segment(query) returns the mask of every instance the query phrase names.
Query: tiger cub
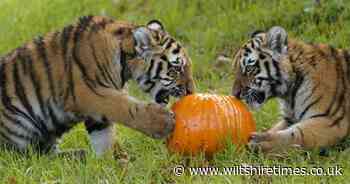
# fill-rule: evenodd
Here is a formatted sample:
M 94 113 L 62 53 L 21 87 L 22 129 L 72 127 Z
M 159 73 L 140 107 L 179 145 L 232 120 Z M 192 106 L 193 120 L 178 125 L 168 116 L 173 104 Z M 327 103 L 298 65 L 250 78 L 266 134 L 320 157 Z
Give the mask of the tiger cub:
M 279 98 L 283 119 L 267 131 L 262 133 L 255 133 L 251 136 L 250 147 L 268 152 L 296 146 L 306 148 L 320 148 L 332 146 L 348 136 L 350 127 L 350 55 L 348 51 L 342 49 L 338 49 L 322 44 L 309 44 L 292 39 L 287 39 L 287 33 L 282 27 L 273 27 L 266 32 L 258 32 L 254 33 L 249 41 L 241 47 L 235 57 L 234 62 L 235 80 L 233 85 L 232 94 L 238 98 L 242 99 L 248 104 L 253 107 L 258 108 L 268 100 L 275 97 Z
M 194 88 L 191 71 L 191 61 L 182 46 L 164 30 L 163 25 L 158 21 L 152 21 L 145 25 L 135 25 L 128 22 L 118 21 L 102 16 L 86 16 L 80 18 L 78 22 L 67 26 L 62 30 L 38 37 L 18 48 L 1 58 L 0 67 L 0 144 L 21 151 L 26 151 L 30 145 L 36 150 L 44 153 L 50 151 L 56 143 L 57 139 L 79 122 L 84 121 L 92 143 L 97 155 L 101 155 L 114 145 L 114 122 L 119 122 L 126 126 L 142 132 L 154 138 L 161 138 L 167 135 L 172 131 L 174 124 L 174 115 L 164 107 L 168 102 L 169 96 L 180 97 L 193 92 Z M 143 91 L 150 94 L 156 103 L 147 103 L 139 101 L 122 90 L 126 82 L 131 79 L 135 80 Z

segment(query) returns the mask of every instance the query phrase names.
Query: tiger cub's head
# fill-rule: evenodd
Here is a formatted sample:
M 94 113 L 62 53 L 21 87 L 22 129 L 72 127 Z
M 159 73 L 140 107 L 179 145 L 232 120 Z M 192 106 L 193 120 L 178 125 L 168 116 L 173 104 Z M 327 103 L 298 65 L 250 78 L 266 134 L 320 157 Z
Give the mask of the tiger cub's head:
M 133 77 L 134 77 L 142 90 L 148 93 L 150 93 L 155 102 L 164 105 L 168 104 L 169 96 L 180 97 L 193 93 L 194 89 L 194 83 L 192 78 L 191 61 L 184 49 L 178 42 L 165 31 L 163 26 L 157 19 L 149 22 L 146 26 L 142 26 L 138 27 L 132 32 L 135 40 L 135 49 L 138 56 L 141 60 L 134 62 L 139 64 L 134 67 Z
M 288 47 L 287 33 L 283 28 L 275 26 L 266 32 L 258 31 L 252 34 L 251 39 L 239 49 L 235 56 L 233 65 L 235 74 L 235 79 L 232 90 L 232 94 L 238 98 L 244 100 L 247 104 L 253 108 L 258 108 L 270 98 L 283 96 L 287 92 L 288 86 L 287 82 L 288 78 L 288 72 L 284 71 L 289 62 L 287 61 Z

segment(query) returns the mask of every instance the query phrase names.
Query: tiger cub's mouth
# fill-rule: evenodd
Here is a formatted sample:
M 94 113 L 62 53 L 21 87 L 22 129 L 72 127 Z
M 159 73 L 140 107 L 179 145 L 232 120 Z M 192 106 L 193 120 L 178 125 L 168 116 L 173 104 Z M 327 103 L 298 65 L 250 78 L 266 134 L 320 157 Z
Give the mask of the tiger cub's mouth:
M 170 96 L 170 92 L 167 90 L 161 90 L 156 94 L 155 98 L 155 102 L 163 106 L 166 106 L 169 102 Z
M 182 87 L 175 87 L 170 90 L 160 90 L 155 97 L 155 102 L 163 106 L 165 106 L 169 103 L 170 97 L 171 96 L 177 98 L 177 99 L 182 97 L 186 95 L 186 89 Z
M 248 104 L 250 108 L 254 109 L 258 109 L 264 104 L 266 100 L 266 96 L 264 92 L 257 91 L 255 90 L 249 89 L 247 92 L 242 95 L 242 97 L 247 104 Z

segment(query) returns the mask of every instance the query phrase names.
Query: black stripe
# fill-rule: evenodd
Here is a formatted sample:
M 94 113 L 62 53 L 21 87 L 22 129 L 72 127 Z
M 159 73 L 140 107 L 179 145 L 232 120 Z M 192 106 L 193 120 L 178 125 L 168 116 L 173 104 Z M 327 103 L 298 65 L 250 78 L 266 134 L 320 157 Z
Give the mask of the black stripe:
M 45 106 L 43 98 L 41 91 L 41 84 L 39 79 L 38 78 L 34 68 L 32 60 L 30 55 L 26 55 L 28 56 L 24 57 L 28 60 L 30 60 L 30 62 L 28 62 L 29 70 L 31 71 L 29 71 L 31 82 L 34 88 L 34 92 L 39 103 L 40 108 L 43 116 L 44 116 L 45 119 L 47 119 L 47 114 L 45 110 Z M 34 125 L 39 129 L 42 134 L 42 136 L 47 136 L 48 134 L 48 129 L 43 119 L 39 116 L 35 116 L 35 120 L 33 121 L 33 125 Z
M 110 86 L 108 85 L 103 81 L 102 80 L 100 77 L 100 75 L 96 74 L 95 79 L 98 85 L 99 85 L 106 88 L 110 88 Z
M 297 93 L 299 89 L 303 83 L 304 82 L 304 78 L 301 73 L 302 72 L 299 72 L 295 71 L 296 76 L 296 80 L 294 82 L 293 88 L 291 90 L 291 108 L 293 109 L 295 108 L 296 96 Z
M 171 46 L 175 41 L 173 38 L 170 38 L 168 42 L 166 44 L 165 49 L 169 49 Z
M 62 60 L 65 64 L 66 60 L 65 55 L 62 54 L 61 49 L 62 46 L 60 45 L 61 43 L 61 36 L 62 36 L 60 31 L 57 31 L 52 34 L 51 39 L 48 43 L 49 44 L 49 48 L 46 48 L 53 54 L 62 57 Z M 63 78 L 59 78 L 58 81 L 56 78 L 53 82 L 57 84 L 56 88 L 54 88 L 56 93 L 54 94 L 58 96 L 56 97 L 55 95 L 55 98 L 57 98 L 64 96 L 64 91 L 65 93 L 64 86 L 65 85 L 63 81 L 61 81 Z M 61 82 L 58 83 L 56 82 L 59 81 Z M 51 64 L 55 65 L 54 63 Z M 60 94 L 55 94 L 58 93 Z M 55 100 L 57 99 L 53 99 Z M 64 67 L 64 64 L 63 65 Z
M 22 70 L 22 72 L 24 75 L 28 75 L 28 65 L 26 61 L 24 60 L 20 60 L 22 59 L 18 57 L 18 59 L 20 62 Z
M 67 74 L 65 75 L 68 75 L 67 80 L 68 80 L 67 82 L 68 84 L 67 89 L 67 93 L 65 95 L 64 99 L 67 100 L 71 94 L 73 101 L 76 101 L 75 90 L 75 86 L 73 78 L 73 67 L 71 63 L 72 62 L 69 62 L 68 67 L 66 72 Z
M 31 138 L 31 137 L 21 134 L 18 132 L 17 132 L 9 127 L 8 127 L 3 123 L 0 124 L 0 125 L 5 131 L 6 132 L 10 135 L 17 137 L 19 139 L 30 140 Z
M 0 79 L 0 83 L 1 97 L 2 103 L 7 111 L 11 112 L 13 114 L 21 113 L 21 111 L 17 112 L 16 108 L 12 105 L 11 100 L 12 99 L 8 96 L 7 89 L 7 85 L 8 79 L 6 75 L 7 64 L 5 63 L 4 62 L 0 68 L 0 75 L 1 75 Z
M 80 18 L 80 21 L 76 30 L 75 31 L 73 41 L 74 39 L 73 56 L 74 60 L 83 76 L 83 79 L 88 88 L 92 91 L 97 95 L 102 96 L 95 90 L 96 86 L 95 81 L 91 79 L 87 73 L 87 71 L 85 65 L 81 62 L 79 54 L 80 46 L 80 41 L 82 33 L 87 29 L 89 25 L 92 20 L 93 16 L 85 16 Z
M 310 92 L 308 96 L 305 97 L 301 105 L 302 106 L 304 106 L 307 101 L 314 95 L 316 90 L 319 86 L 320 83 L 316 84 L 318 85 L 313 86 L 313 87 Z M 308 90 L 307 88 L 305 91 Z
M 114 88 L 118 89 L 118 84 L 116 83 L 117 79 L 112 77 L 114 76 L 112 71 L 110 70 L 114 67 L 110 66 L 112 65 L 105 53 L 104 51 L 103 54 L 103 55 L 106 62 L 103 64 L 102 65 L 103 71 L 104 71 L 107 78 L 114 87 Z
M 103 70 L 105 75 L 106 75 L 110 82 L 114 87 L 114 88 L 118 89 L 118 85 L 116 84 L 114 79 L 113 78 L 111 73 L 113 72 L 110 71 L 110 67 L 105 64 L 103 64 L 102 67 Z
M 64 61 L 64 71 L 66 72 L 67 80 L 68 80 L 67 83 L 68 84 L 67 91 L 65 95 L 64 99 L 67 100 L 70 94 L 72 96 L 74 101 L 76 100 L 75 94 L 73 77 L 72 64 L 70 58 L 70 57 L 68 54 L 68 49 L 69 41 L 71 37 L 72 32 L 74 28 L 71 24 L 63 29 L 61 36 L 61 39 L 62 53 Z
M 68 62 L 69 62 L 67 55 L 68 48 L 68 44 L 71 36 L 71 34 L 74 28 L 72 25 L 68 25 L 70 26 L 65 27 L 62 32 L 61 37 L 62 54 L 64 58 L 65 62 L 65 68 L 69 68 L 66 66 L 68 66 Z
M 346 68 L 346 71 L 345 69 L 343 70 L 344 67 L 343 66 L 341 67 L 342 75 L 342 77 L 343 75 L 342 80 L 344 91 L 345 95 L 347 93 L 345 92 L 349 90 L 348 84 L 349 85 L 350 80 L 347 80 L 350 78 L 347 78 L 348 73 L 346 73 L 350 71 L 348 67 L 350 66 L 350 64 L 347 64 L 345 60 L 344 62 L 345 62 L 344 64 Z
M 306 107 L 302 112 L 299 117 L 299 120 L 301 120 L 311 107 L 319 102 L 322 98 L 322 96 L 319 96 L 317 99 L 312 102 L 307 106 Z
M 154 77 L 152 78 L 155 79 L 159 79 L 160 78 L 160 74 L 163 69 L 163 62 L 159 62 L 156 69 L 156 73 Z
M 135 117 L 131 109 L 129 107 L 128 113 L 129 111 L 129 115 L 133 121 L 135 118 Z
M 46 113 L 44 109 L 44 101 L 43 96 L 41 92 L 41 82 L 38 77 L 36 73 L 32 62 L 28 62 L 29 66 L 30 71 L 29 71 L 32 84 L 33 85 L 35 94 L 39 103 L 40 108 L 42 112 L 42 115 L 46 117 Z M 25 56 L 29 59 L 27 60 L 33 60 L 28 58 L 30 58 L 29 54 L 28 56 Z M 37 121 L 39 120 L 37 119 L 36 119 Z
M 151 62 L 149 67 L 146 72 L 146 75 L 149 77 L 151 77 L 151 72 L 154 66 L 154 64 L 155 60 L 153 59 L 151 59 L 150 62 Z
M 108 84 L 109 84 L 111 83 L 107 81 L 110 81 L 107 75 L 106 74 L 106 73 L 103 67 L 99 64 L 97 65 L 101 75 L 102 75 L 104 81 Z
M 23 83 L 18 72 L 17 62 L 13 64 L 13 69 L 12 74 L 13 72 L 14 85 L 15 93 L 19 100 L 23 106 L 27 111 L 28 112 L 30 117 L 34 120 L 36 120 L 36 116 L 37 117 L 33 110 L 31 105 L 27 97 L 25 89 L 23 85 Z M 35 122 L 31 122 L 34 123 L 35 125 Z
M 88 28 L 89 24 L 92 20 L 92 16 L 85 16 L 80 18 L 80 21 L 74 33 L 73 39 L 74 43 L 74 44 L 72 52 L 73 58 L 83 76 L 84 82 L 90 87 L 95 87 L 94 81 L 91 79 L 87 73 L 86 66 L 81 62 L 80 57 L 80 40 L 83 32 Z
M 35 136 L 39 136 L 39 134 L 35 131 L 32 130 L 28 127 L 21 123 L 22 122 L 10 116 L 4 112 L 2 112 L 3 118 L 7 120 L 7 122 L 13 123 L 14 124 L 19 127 L 20 127 L 25 131 L 31 133 L 29 134 L 34 134 Z M 2 124 L 2 127 L 6 129 L 6 131 L 15 136 L 21 138 L 28 140 L 32 139 L 32 137 L 20 134 L 17 132 L 13 132 L 16 131 L 11 129 L 8 127 L 4 125 L 6 124 Z
M 90 48 L 92 53 L 93 59 L 96 65 L 100 65 L 98 57 L 97 58 L 95 46 L 92 42 L 89 42 L 89 48 Z
M 64 122 L 62 124 L 56 115 L 53 109 L 52 110 L 52 105 L 48 105 L 48 110 L 52 123 L 55 128 L 56 135 L 61 135 L 65 132 L 69 130 L 68 129 L 65 125 Z
M 342 70 L 341 67 L 340 63 L 336 60 L 337 61 L 336 66 L 336 70 L 337 78 L 335 82 L 336 86 L 335 93 L 332 98 L 331 102 L 327 109 L 325 113 L 319 114 L 312 116 L 313 117 L 328 116 L 331 111 L 332 110 L 334 105 L 337 101 L 339 90 L 340 85 L 339 84 L 339 78 L 341 70 Z M 342 107 L 343 111 L 341 116 L 336 119 L 331 125 L 332 126 L 333 126 L 339 123 L 344 117 L 344 108 L 342 105 L 344 97 L 343 97 L 345 89 L 342 90 L 344 91 L 342 91 L 338 101 L 338 105 L 335 110 L 331 115 L 333 116 L 336 115 L 337 111 Z M 342 83 L 343 81 L 343 86 L 345 82 L 344 78 L 343 77 Z M 333 52 L 332 55 L 334 55 L 334 51 L 334 50 L 330 52 Z M 346 55 L 345 52 L 344 54 Z
M 336 82 L 339 82 L 339 80 L 343 81 L 342 82 L 342 89 L 340 92 L 340 96 L 338 100 L 338 105 L 334 111 L 332 112 L 331 116 L 333 116 L 337 114 L 341 107 L 342 111 L 340 117 L 339 117 L 335 120 L 331 126 L 337 125 L 340 121 L 344 119 L 345 111 L 345 99 L 344 101 L 347 86 L 346 85 L 346 81 L 345 76 L 343 72 L 342 60 L 337 60 L 336 66 L 336 70 L 338 75 L 340 79 L 337 80 Z
M 280 78 L 281 74 L 279 66 L 277 61 L 273 59 L 272 58 L 272 63 L 276 71 L 276 74 L 277 78 Z
M 270 78 L 264 77 L 256 77 L 256 79 L 263 81 L 274 82 L 274 80 Z
M 343 51 L 344 55 L 344 59 L 345 57 L 347 72 L 346 70 L 347 76 L 348 81 L 350 81 L 350 55 L 348 51 L 345 50 Z
M 11 98 L 8 96 L 7 91 L 7 84 L 8 78 L 7 80 L 6 74 L 7 64 L 5 63 L 3 63 L 0 68 L 0 72 L 1 78 L 0 76 L 1 96 L 2 102 L 6 109 L 7 109 L 13 113 L 14 113 L 11 102 Z
M 85 82 L 88 88 L 95 94 L 101 97 L 105 96 L 101 94 L 96 90 L 96 84 L 95 83 L 93 84 L 90 82 L 86 82 L 88 81 Z
M 80 41 L 82 34 L 89 26 L 90 22 L 92 22 L 92 20 L 93 16 L 84 16 L 79 18 L 79 22 L 77 27 L 76 28 L 74 33 L 73 38 L 74 43 L 73 44 L 72 53 L 74 61 L 77 65 L 79 69 L 82 74 L 82 77 L 84 82 L 91 91 L 100 96 L 102 95 L 98 94 L 96 90 L 95 91 L 96 86 L 95 82 L 91 79 L 87 73 L 86 66 L 81 62 L 80 57 Z M 72 83 L 71 81 L 71 85 L 74 87 L 73 81 Z M 73 92 L 74 94 L 74 90 L 73 88 Z M 72 81 L 72 80 L 73 79 L 69 80 Z
M 338 82 L 334 82 L 336 83 L 336 89 L 334 90 L 336 90 L 334 95 L 333 96 L 331 101 L 325 113 L 326 114 L 328 115 L 333 107 L 336 101 L 336 97 L 338 92 Z
M 120 60 L 121 72 L 120 76 L 121 80 L 121 87 L 123 87 L 127 80 L 131 77 L 130 74 L 131 72 L 129 71 L 126 59 L 126 53 L 122 50 L 120 50 L 120 55 L 121 53 Z
M 56 95 L 55 86 L 53 78 L 50 64 L 48 60 L 47 54 L 45 46 L 44 39 L 43 37 L 38 37 L 38 38 L 34 40 L 35 45 L 36 44 L 38 55 L 42 58 L 44 65 L 47 76 L 47 78 L 51 95 L 54 101 L 55 101 Z
M 17 49 L 18 53 L 17 58 L 20 63 L 22 67 L 23 74 L 26 75 L 27 75 L 29 70 L 28 67 L 28 62 L 30 61 L 28 61 L 24 58 L 21 56 L 25 55 L 26 49 L 23 47 Z
M 99 64 L 99 60 L 96 54 L 96 49 L 95 51 L 94 43 L 93 45 L 90 41 L 89 46 L 92 52 L 93 59 L 97 67 L 99 72 L 96 72 L 95 75 L 95 79 L 99 85 L 104 86 L 102 87 L 110 88 L 108 81 L 108 79 L 104 72 L 104 71 L 100 63 Z M 102 74 L 102 78 L 101 80 L 101 76 Z
M 163 45 L 168 42 L 171 38 L 169 37 L 163 38 L 163 41 L 159 43 L 162 45 Z
M 328 116 L 328 114 L 322 113 L 320 114 L 316 114 L 309 117 L 309 119 L 311 119 L 315 118 Z
M 267 77 L 273 82 L 270 82 L 271 88 L 272 97 L 273 96 L 277 96 L 276 86 L 274 81 L 275 81 L 273 77 L 271 75 L 271 71 L 269 62 L 265 61 L 267 62 L 264 62 L 264 66 L 267 72 Z
M 340 74 L 338 70 L 338 66 L 336 66 L 336 74 L 337 76 L 336 81 L 334 81 L 336 85 L 335 92 L 332 98 L 331 102 L 326 111 L 325 114 L 329 114 L 328 115 L 330 114 L 332 109 L 333 109 L 333 107 L 336 103 L 337 102 L 338 94 L 340 89 L 338 88 L 342 87 L 338 84 L 340 83 L 339 80 L 339 76 Z
M 340 91 L 341 94 L 339 98 L 337 106 L 333 112 L 332 111 L 331 116 L 334 116 L 338 111 L 344 104 L 345 100 L 344 102 L 345 92 L 346 91 L 342 91 L 341 93 Z
M 103 56 L 103 58 L 105 62 L 104 63 L 108 65 L 112 65 L 113 59 L 112 61 L 112 57 L 106 55 L 106 53 L 104 49 L 102 50 Z
M 5 62 L 0 68 L 0 76 L 1 74 L 0 81 L 1 99 L 3 106 L 4 104 L 5 109 L 11 113 L 24 118 L 28 120 L 29 122 L 33 122 L 34 123 L 33 125 L 35 126 L 35 119 L 16 107 L 11 103 L 11 99 L 8 95 L 7 90 L 7 82 L 8 80 L 6 76 L 6 72 L 7 66 Z M 39 127 L 36 127 L 36 128 L 40 131 Z M 5 113 L 4 111 L 3 113 Z
M 269 62 L 265 61 L 267 62 L 264 62 L 264 67 L 265 67 L 267 71 L 267 75 L 269 79 L 273 80 L 272 75 L 271 77 L 271 72 Z
M 38 128 L 33 124 L 30 125 L 33 125 L 36 129 L 37 130 L 33 130 L 32 127 L 29 127 L 24 124 L 19 120 L 14 118 L 5 112 L 4 111 L 2 112 L 1 113 L 4 119 L 8 119 L 6 120 L 11 121 L 15 123 L 19 126 L 21 127 L 32 134 L 33 134 L 38 137 L 40 136 L 39 133 L 40 133 L 40 129 Z
M 42 130 L 41 133 L 42 131 L 42 136 L 40 137 L 44 142 L 45 144 L 47 141 L 48 139 L 49 141 L 50 133 L 49 131 L 46 123 L 45 120 L 41 119 L 40 119 L 37 121 Z
M 345 116 L 345 111 L 343 106 L 342 108 L 342 112 L 339 117 L 335 120 L 334 121 L 330 126 L 334 126 L 339 124 L 339 122 L 345 118 L 344 114 Z
M 7 142 L 11 144 L 14 144 L 14 142 L 10 137 L 0 130 L 0 135 L 2 138 L 3 139 Z
M 96 55 L 95 54 L 95 49 L 92 45 L 93 50 L 93 54 L 95 58 L 96 64 L 99 70 L 101 75 L 102 75 L 104 81 L 108 83 L 109 85 L 110 83 L 111 82 L 107 82 L 111 80 L 109 79 L 105 70 L 103 66 L 99 63 Z

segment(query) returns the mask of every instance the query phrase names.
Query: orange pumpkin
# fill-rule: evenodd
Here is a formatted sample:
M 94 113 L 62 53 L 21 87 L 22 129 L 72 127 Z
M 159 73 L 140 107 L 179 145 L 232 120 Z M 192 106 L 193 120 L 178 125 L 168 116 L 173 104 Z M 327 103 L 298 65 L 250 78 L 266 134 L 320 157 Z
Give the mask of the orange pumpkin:
M 251 132 L 256 131 L 255 123 L 252 115 L 243 103 L 234 97 L 230 96 L 223 96 L 211 94 L 194 94 L 185 97 L 175 103 L 172 107 L 172 109 L 176 116 L 176 123 L 174 131 L 167 141 L 168 149 L 172 152 L 188 155 L 195 155 L 201 152 L 204 152 L 206 156 L 211 156 L 215 153 L 223 149 L 228 139 L 231 139 L 234 144 L 239 146 L 247 143 Z

